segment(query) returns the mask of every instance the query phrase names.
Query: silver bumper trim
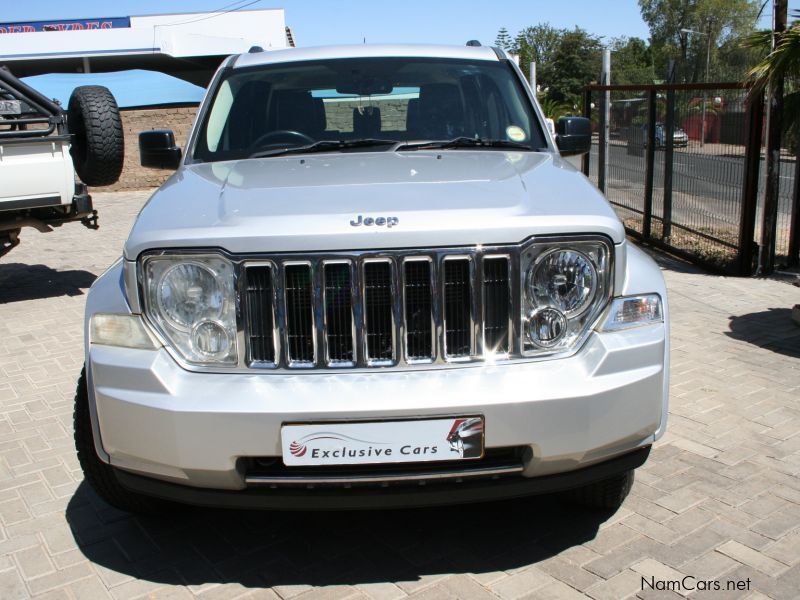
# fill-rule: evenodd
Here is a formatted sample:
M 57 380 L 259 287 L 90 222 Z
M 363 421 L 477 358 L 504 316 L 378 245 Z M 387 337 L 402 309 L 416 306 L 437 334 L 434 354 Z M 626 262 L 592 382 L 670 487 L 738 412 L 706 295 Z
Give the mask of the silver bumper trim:
M 479 477 L 495 477 L 505 475 L 521 474 L 525 467 L 520 463 L 511 463 L 504 465 L 467 468 L 437 472 L 408 472 L 400 474 L 382 473 L 359 475 L 343 475 L 311 476 L 299 475 L 277 476 L 252 475 L 246 476 L 245 481 L 248 486 L 265 485 L 277 486 L 282 485 L 320 485 L 331 484 L 335 485 L 402 482 L 433 480 L 455 480 Z

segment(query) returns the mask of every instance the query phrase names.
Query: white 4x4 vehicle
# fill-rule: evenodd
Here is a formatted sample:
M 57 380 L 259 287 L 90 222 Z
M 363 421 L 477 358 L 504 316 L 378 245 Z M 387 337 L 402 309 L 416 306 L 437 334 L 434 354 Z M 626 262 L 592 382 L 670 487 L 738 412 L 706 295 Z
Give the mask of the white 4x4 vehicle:
M 23 227 L 30 227 L 42 232 L 49 232 L 65 223 L 79 222 L 91 229 L 97 229 L 97 215 L 86 187 L 108 185 L 117 181 L 122 170 L 124 149 L 122 126 L 116 101 L 108 89 L 101 86 L 82 86 L 75 89 L 70 97 L 67 114 L 56 102 L 45 97 L 0 66 L 0 200 L 0 257 L 19 244 L 19 235 Z M 76 181 L 76 172 L 82 181 Z
M 503 51 L 485 47 L 355 46 L 252 53 L 228 59 L 212 81 L 184 153 L 176 147 L 170 131 L 141 134 L 142 164 L 177 167 L 177 171 L 145 204 L 124 247 L 124 255 L 91 288 L 86 307 L 86 366 L 76 397 L 75 427 L 78 455 L 87 479 L 105 500 L 125 510 L 152 511 L 172 502 L 256 508 L 348 508 L 452 503 L 560 491 L 594 506 L 617 506 L 629 491 L 633 472 L 665 429 L 667 414 L 668 333 L 665 282 L 653 261 L 625 239 L 624 228 L 603 196 L 561 156 L 587 152 L 592 138 L 588 120 L 560 119 L 554 140 L 519 70 Z

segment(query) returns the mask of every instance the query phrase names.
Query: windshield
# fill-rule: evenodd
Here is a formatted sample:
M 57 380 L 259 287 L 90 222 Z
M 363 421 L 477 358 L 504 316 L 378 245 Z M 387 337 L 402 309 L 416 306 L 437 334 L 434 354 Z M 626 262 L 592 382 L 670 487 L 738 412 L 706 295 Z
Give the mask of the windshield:
M 289 147 L 297 151 L 372 151 L 398 148 L 396 142 L 447 141 L 468 138 L 489 142 L 480 146 L 465 144 L 450 144 L 447 148 L 479 148 L 489 150 L 506 147 L 539 150 L 547 146 L 530 102 L 511 67 L 503 61 L 405 58 L 359 58 L 283 63 L 233 70 L 224 75 L 217 87 L 195 143 L 194 159 L 204 161 L 227 160 L 276 154 Z

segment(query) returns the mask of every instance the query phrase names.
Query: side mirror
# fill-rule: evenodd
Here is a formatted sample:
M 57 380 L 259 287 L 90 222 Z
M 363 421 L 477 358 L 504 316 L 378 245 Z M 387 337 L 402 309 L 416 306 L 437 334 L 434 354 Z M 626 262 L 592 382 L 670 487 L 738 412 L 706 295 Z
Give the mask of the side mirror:
M 589 119 L 582 117 L 560 117 L 556 125 L 556 142 L 562 156 L 581 155 L 589 152 L 591 148 L 591 123 Z
M 180 148 L 176 146 L 175 142 L 174 133 L 170 130 L 152 130 L 139 133 L 139 146 L 141 166 L 150 168 L 173 169 L 177 169 L 180 163 L 182 152 Z

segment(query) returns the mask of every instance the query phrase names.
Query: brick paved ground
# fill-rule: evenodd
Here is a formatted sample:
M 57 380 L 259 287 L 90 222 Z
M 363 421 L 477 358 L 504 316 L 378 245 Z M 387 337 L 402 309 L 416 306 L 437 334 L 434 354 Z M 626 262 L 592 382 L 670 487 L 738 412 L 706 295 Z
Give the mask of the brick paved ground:
M 792 598 L 800 591 L 800 332 L 790 321 L 789 308 L 800 300 L 800 289 L 777 281 L 725 279 L 665 261 L 674 321 L 671 420 L 669 433 L 653 452 L 623 508 L 613 514 L 571 513 L 550 498 L 440 510 L 339 514 L 268 514 L 187 509 L 177 517 L 161 520 L 132 518 L 103 505 L 83 483 L 71 441 L 72 393 L 82 363 L 81 329 L 85 290 L 114 258 L 145 195 L 129 193 L 98 196 L 102 228 L 94 233 L 74 224 L 47 235 L 25 231 L 22 246 L 0 261 L 0 598 L 97 598 L 172 597 L 357 598 L 576 598 L 585 594 L 596 599 L 654 595 L 641 589 L 641 577 L 751 580 L 750 591 L 708 593 L 706 597 Z

